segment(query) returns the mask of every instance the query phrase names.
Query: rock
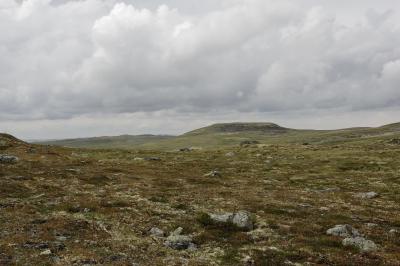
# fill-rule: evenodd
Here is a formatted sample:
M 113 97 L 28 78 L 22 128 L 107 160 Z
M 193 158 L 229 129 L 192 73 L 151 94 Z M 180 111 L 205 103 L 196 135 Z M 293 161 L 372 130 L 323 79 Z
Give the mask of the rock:
M 220 172 L 216 170 L 214 170 L 204 175 L 204 177 L 220 177 L 222 176 Z
M 164 237 L 165 234 L 164 231 L 156 227 L 154 227 L 150 229 L 149 232 L 151 236 L 158 237 Z
M 47 249 L 43 251 L 39 254 L 42 255 L 51 255 L 52 253 L 53 252 L 49 249 Z
M 10 164 L 18 162 L 19 158 L 15 156 L 7 155 L 0 155 L 0 163 L 5 163 Z
M 364 193 L 360 193 L 356 194 L 356 197 L 363 199 L 371 199 L 375 198 L 379 196 L 379 194 L 375 192 L 368 192 Z
M 344 225 L 335 225 L 335 227 L 331 228 L 326 231 L 326 234 L 331 235 L 337 236 L 349 238 L 347 237 L 356 237 L 360 236 L 360 233 L 350 225 L 346 224 Z
M 144 159 L 144 160 L 149 161 L 161 161 L 161 158 L 157 157 L 147 157 L 145 158 Z
M 376 244 L 373 241 L 365 239 L 364 237 L 348 237 L 350 238 L 346 238 L 342 241 L 342 245 L 345 246 L 352 246 L 358 248 L 360 251 L 365 252 L 369 252 L 376 251 L 378 248 Z
M 324 211 L 325 212 L 330 210 L 330 208 L 328 207 L 320 207 L 319 209 L 320 211 Z
M 252 230 L 254 226 L 253 225 L 252 217 L 251 217 L 250 213 L 249 213 L 245 211 L 239 211 L 233 215 L 232 223 L 238 227 L 241 228 L 249 230 Z
M 378 224 L 374 223 L 366 223 L 365 225 L 370 228 L 373 228 L 378 226 Z
M 393 139 L 392 139 L 388 142 L 391 144 L 400 145 L 400 139 L 399 138 L 395 138 Z
M 395 229 L 391 229 L 389 232 L 390 235 L 394 236 L 398 234 L 400 234 L 400 230 Z
M 180 226 L 166 238 L 165 245 L 168 247 L 178 250 L 190 249 L 192 250 L 196 249 L 196 245 L 191 241 L 193 241 L 191 236 L 185 235 L 181 235 L 181 234 L 183 230 Z
M 251 140 L 246 140 L 241 142 L 240 141 L 240 146 L 256 145 L 261 143 L 259 141 Z
M 218 223 L 231 223 L 241 229 L 249 230 L 253 230 L 254 226 L 253 220 L 250 214 L 246 211 L 239 211 L 235 213 L 214 214 L 210 214 L 210 218 L 213 222 Z
M 229 152 L 224 155 L 227 157 L 231 157 L 235 156 L 235 153 L 233 152 Z
M 186 147 L 184 148 L 180 148 L 179 151 L 182 152 L 189 152 L 193 150 L 192 148 Z
M 246 257 L 242 259 L 243 265 L 246 266 L 251 266 L 255 265 L 255 261 L 249 256 L 246 256 Z

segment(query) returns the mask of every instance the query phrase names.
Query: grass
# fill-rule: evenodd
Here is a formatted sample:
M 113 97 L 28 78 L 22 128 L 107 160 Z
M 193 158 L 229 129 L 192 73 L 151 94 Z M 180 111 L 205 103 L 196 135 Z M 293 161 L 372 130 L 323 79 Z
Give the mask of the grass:
M 280 135 L 262 134 L 258 132 L 225 133 L 203 132 L 151 143 L 143 149 L 76 149 L 31 145 L 0 135 L 0 140 L 8 144 L 1 153 L 19 156 L 20 160 L 16 165 L 0 165 L 0 226 L 0 264 L 39 265 L 51 265 L 53 256 L 58 256 L 62 265 L 71 265 L 93 260 L 98 264 L 114 265 L 180 265 L 184 262 L 190 265 L 242 265 L 242 259 L 248 256 L 258 265 L 282 265 L 287 262 L 320 265 L 400 265 L 400 248 L 398 237 L 389 235 L 390 229 L 400 229 L 399 197 L 400 145 L 390 143 L 390 139 L 399 137 L 392 126 L 374 129 L 357 129 L 341 131 L 290 131 Z M 356 250 L 342 247 L 340 238 L 325 235 L 326 230 L 337 224 L 350 224 L 381 247 L 373 254 L 361 254 Z M 252 232 L 244 232 L 230 224 L 216 224 L 211 221 L 207 213 L 232 212 L 245 209 L 257 217 L 255 227 L 261 237 L 253 237 Z M 182 227 L 185 234 L 191 234 L 198 247 L 197 251 L 176 251 L 164 246 L 164 240 L 151 237 L 148 232 L 153 226 L 164 230 L 167 235 L 178 227 Z M 58 235 L 69 236 L 63 242 L 65 249 L 55 250 L 52 256 L 40 256 L 40 250 L 21 247 L 28 241 L 56 245 Z M 365 201 L 355 197 L 358 192 L 378 191 L 380 197 Z M 174 147 L 198 146 L 204 149 L 185 152 L 173 151 Z M 239 146 L 241 140 L 260 140 L 260 145 Z M 217 169 L 222 173 L 222 177 L 207 177 L 203 175 Z M 145 161 L 134 158 L 160 157 L 161 161 Z M 366 223 L 376 223 L 377 227 L 369 228 Z M 15 176 L 25 176 L 30 178 L 19 179 Z M 225 156 L 231 151 L 234 156 Z

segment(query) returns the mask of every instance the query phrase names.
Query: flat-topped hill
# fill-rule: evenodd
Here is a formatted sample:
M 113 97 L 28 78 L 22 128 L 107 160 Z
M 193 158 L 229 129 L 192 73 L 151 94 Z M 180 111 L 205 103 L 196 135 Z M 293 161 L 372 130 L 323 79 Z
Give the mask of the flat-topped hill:
M 185 135 L 211 134 L 214 133 L 230 133 L 251 132 L 274 133 L 280 133 L 289 131 L 290 129 L 285 128 L 273 123 L 247 123 L 240 122 L 236 123 L 220 123 L 194 130 L 184 134 Z

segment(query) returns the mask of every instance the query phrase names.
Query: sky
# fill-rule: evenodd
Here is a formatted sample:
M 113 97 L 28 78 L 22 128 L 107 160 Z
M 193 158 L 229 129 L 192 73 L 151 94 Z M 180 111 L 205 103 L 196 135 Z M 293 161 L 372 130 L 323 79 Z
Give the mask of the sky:
M 255 121 L 274 122 L 286 127 L 328 129 L 358 126 L 376 126 L 400 121 L 400 0 L 201 0 L 0 0 L 0 132 L 7 132 L 23 139 L 52 139 L 125 134 L 178 134 L 217 122 Z

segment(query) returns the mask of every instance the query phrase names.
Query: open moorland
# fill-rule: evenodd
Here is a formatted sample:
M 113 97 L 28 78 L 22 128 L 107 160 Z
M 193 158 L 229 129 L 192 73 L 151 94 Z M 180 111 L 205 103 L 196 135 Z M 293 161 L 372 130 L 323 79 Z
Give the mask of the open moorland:
M 29 144 L 6 134 L 0 134 L 0 265 L 400 265 L 400 123 L 376 128 L 357 128 L 329 131 L 287 129 L 274 124 L 235 123 L 214 125 L 178 136 L 132 136 L 69 140 L 38 144 Z

